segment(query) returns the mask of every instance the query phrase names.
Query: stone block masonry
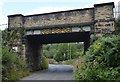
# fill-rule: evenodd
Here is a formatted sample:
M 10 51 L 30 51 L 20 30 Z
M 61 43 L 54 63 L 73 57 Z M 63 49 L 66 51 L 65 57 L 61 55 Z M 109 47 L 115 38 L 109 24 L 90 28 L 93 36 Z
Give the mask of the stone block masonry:
M 79 9 L 64 11 L 48 13 L 40 14 L 31 15 L 23 16 L 22 14 L 10 15 L 8 17 L 8 27 L 9 29 L 20 28 L 18 27 L 29 29 L 34 28 L 32 29 L 40 28 L 38 29 L 50 28 L 51 26 L 58 25 L 58 26 L 63 25 L 61 26 L 68 25 L 84 26 L 88 26 L 93 25 L 95 27 L 94 31 L 97 32 L 103 32 L 110 31 L 108 32 L 114 31 L 114 12 L 113 14 L 114 3 L 112 2 L 110 2 L 108 3 L 94 4 L 94 7 L 90 8 Z

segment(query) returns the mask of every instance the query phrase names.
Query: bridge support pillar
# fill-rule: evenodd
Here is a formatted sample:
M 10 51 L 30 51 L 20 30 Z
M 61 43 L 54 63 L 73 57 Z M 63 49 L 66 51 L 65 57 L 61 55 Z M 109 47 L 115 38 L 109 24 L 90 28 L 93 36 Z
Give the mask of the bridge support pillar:
M 89 35 L 84 42 L 84 54 L 86 54 L 86 52 L 88 49 L 90 45 L 90 33 Z
M 42 48 L 41 50 L 42 46 L 39 42 L 33 42 L 29 40 L 28 40 L 26 44 L 26 62 L 27 60 L 28 67 L 30 71 L 37 71 L 41 69 L 41 60 L 42 62 L 41 58 L 42 54 L 41 53 Z

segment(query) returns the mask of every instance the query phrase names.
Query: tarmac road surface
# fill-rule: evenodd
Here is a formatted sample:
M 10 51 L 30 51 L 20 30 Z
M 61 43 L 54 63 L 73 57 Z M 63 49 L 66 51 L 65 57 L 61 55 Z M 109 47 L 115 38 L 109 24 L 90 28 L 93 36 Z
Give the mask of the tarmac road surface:
M 69 65 L 64 65 L 58 64 L 60 65 L 49 64 L 49 68 L 47 70 L 39 71 L 32 73 L 28 76 L 23 78 L 23 79 L 20 80 L 73 80 L 73 66 Z

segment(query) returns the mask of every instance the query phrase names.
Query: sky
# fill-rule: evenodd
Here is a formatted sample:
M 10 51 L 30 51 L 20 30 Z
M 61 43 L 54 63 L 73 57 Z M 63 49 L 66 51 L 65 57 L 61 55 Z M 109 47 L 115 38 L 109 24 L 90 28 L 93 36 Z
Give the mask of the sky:
M 110 2 L 114 2 L 116 7 L 117 5 L 118 7 L 118 3 L 120 0 L 0 0 L 0 20 L 1 18 L 0 23 L 0 29 L 3 30 L 9 26 L 5 25 L 8 24 L 8 20 L 7 16 L 9 15 L 18 14 L 28 15 L 37 14 L 46 13 L 60 11 L 70 10 L 77 9 L 86 8 L 93 7 L 94 4 L 96 4 Z

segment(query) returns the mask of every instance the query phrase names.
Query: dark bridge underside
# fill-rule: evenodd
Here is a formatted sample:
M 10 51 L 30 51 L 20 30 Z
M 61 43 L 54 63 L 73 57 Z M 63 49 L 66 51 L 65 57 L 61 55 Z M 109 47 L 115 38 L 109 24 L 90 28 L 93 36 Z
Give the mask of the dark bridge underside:
M 72 33 L 68 33 L 54 34 L 50 34 L 36 35 L 28 35 L 27 38 L 28 41 L 32 42 L 32 44 L 37 43 L 43 44 L 56 43 L 61 43 L 76 42 L 82 42 L 89 41 L 90 37 L 90 32 L 74 32 Z
M 55 34 L 51 34 L 35 35 L 26 35 L 26 55 L 27 61 L 29 65 L 28 65 L 30 69 L 30 71 L 36 71 L 40 69 L 41 61 L 42 63 L 41 59 L 42 61 L 41 57 L 42 59 L 41 55 L 42 56 L 41 52 L 42 48 L 42 44 L 57 43 L 61 43 L 76 42 L 84 42 L 84 52 L 87 51 L 88 47 L 89 47 L 90 39 L 90 32 L 73 32 L 71 33 L 67 33 Z

